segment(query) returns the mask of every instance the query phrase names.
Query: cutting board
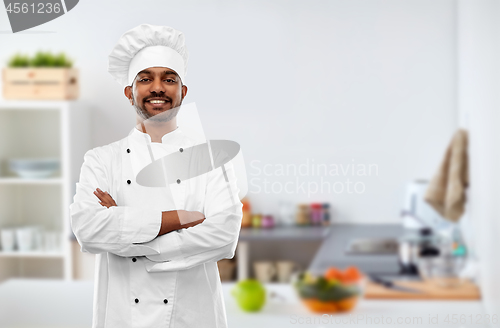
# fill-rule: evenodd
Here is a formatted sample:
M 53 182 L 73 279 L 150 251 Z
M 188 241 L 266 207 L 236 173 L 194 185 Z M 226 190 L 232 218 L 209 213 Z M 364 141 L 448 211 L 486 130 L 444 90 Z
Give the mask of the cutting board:
M 404 299 L 447 300 L 479 300 L 481 297 L 479 289 L 474 283 L 467 281 L 457 287 L 449 288 L 441 287 L 432 282 L 416 281 L 393 281 L 396 285 L 415 289 L 421 291 L 421 293 L 404 292 L 390 289 L 378 284 L 368 281 L 366 285 L 365 293 L 364 297 L 367 299 Z

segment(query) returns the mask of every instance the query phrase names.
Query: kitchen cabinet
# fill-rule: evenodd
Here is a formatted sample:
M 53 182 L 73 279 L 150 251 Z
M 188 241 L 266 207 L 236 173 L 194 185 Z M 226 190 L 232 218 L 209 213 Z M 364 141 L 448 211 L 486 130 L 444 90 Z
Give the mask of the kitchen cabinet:
M 21 251 L 16 249 L 9 251 L 0 248 L 0 281 L 10 278 L 16 277 L 72 279 L 72 260 L 70 243 L 69 208 L 79 172 L 72 168 L 80 167 L 83 160 L 83 155 L 88 148 L 89 130 L 85 107 L 77 101 L 1 101 L 0 106 L 0 229 L 10 227 L 37 226 L 40 232 L 39 247 L 33 250 Z M 59 160 L 59 169 L 53 176 L 45 178 L 23 178 L 8 170 L 8 158 L 55 158 Z M 49 238 L 52 246 L 48 248 Z

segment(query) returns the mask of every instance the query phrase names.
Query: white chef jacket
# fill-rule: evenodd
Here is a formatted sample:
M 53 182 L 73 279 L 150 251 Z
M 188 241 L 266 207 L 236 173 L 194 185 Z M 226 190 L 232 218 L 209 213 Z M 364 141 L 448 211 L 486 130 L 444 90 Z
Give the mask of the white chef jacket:
M 234 169 L 231 162 L 225 164 L 228 183 L 221 168 L 169 186 L 174 205 L 165 202 L 165 188 L 154 188 L 141 186 L 134 180 L 139 171 L 154 160 L 197 144 L 194 140 L 186 135 L 178 128 L 162 137 L 162 143 L 152 142 L 150 136 L 134 127 L 127 137 L 111 144 L 89 150 L 85 155 L 73 202 L 70 206 L 71 225 L 82 251 L 96 254 L 93 328 L 158 328 L 162 327 L 177 328 L 197 327 L 214 328 L 227 327 L 226 314 L 217 264 L 217 260 L 233 258 L 238 240 L 242 216 L 242 205 L 239 200 Z M 203 212 L 207 220 L 195 226 L 171 232 L 155 238 L 160 230 L 162 211 L 178 209 Z M 108 208 L 101 206 L 93 193 L 96 188 L 109 192 L 118 205 Z

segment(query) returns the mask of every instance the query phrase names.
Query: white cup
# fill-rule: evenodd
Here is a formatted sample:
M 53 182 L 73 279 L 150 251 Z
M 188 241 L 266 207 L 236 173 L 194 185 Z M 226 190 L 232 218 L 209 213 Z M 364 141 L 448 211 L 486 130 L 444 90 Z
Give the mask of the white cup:
M 270 261 L 259 261 L 254 263 L 254 269 L 256 277 L 260 282 L 265 283 L 270 282 L 274 277 L 276 273 L 276 268 L 274 263 Z
M 61 235 L 59 232 L 53 231 L 45 231 L 44 236 L 44 247 L 45 251 L 53 252 L 55 251 L 59 251 L 61 246 Z
M 30 226 L 26 226 L 24 227 L 20 227 L 15 230 L 18 249 L 20 251 L 29 251 L 33 249 L 34 239 L 34 228 Z
M 33 235 L 34 233 L 33 240 L 33 249 L 36 250 L 42 250 L 43 248 L 43 230 L 41 227 L 37 226 L 33 227 Z
M 7 252 L 13 251 L 15 247 L 16 239 L 15 233 L 15 229 L 11 228 L 5 228 L 0 231 L 1 243 L 1 245 L 2 251 Z
M 299 270 L 300 268 L 298 264 L 292 261 L 278 261 L 276 267 L 277 265 L 277 271 L 278 281 L 282 283 L 286 283 L 290 282 L 291 277 L 295 270 Z

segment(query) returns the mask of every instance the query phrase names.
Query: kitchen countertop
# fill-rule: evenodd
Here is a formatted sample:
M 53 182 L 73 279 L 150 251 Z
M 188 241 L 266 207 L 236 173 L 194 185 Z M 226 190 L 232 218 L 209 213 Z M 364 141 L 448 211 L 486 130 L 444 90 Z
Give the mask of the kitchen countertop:
M 301 303 L 291 285 L 275 283 L 265 284 L 269 295 L 274 292 L 278 297 L 270 297 L 262 310 L 257 313 L 247 313 L 240 310 L 230 292 L 235 283 L 226 282 L 222 284 L 229 326 L 233 328 L 300 327 L 331 327 L 335 326 L 350 327 L 404 327 L 408 326 L 419 327 L 475 327 L 469 324 L 470 320 L 482 322 L 476 327 L 486 327 L 484 310 L 480 301 L 408 301 L 362 300 L 352 312 L 346 314 L 329 316 L 310 313 Z M 14 279 L 0 284 L 0 308 L 1 328 L 27 327 L 38 328 L 58 327 L 71 328 L 90 328 L 92 315 L 93 281 L 26 280 Z M 454 318 L 460 319 L 461 314 L 468 324 L 450 324 Z M 414 325 L 397 324 L 398 320 L 415 321 Z M 447 314 L 450 323 L 445 322 Z M 430 324 L 429 319 L 433 320 Z
M 245 328 L 266 327 L 280 328 L 285 327 L 331 327 L 335 326 L 350 327 L 433 327 L 477 327 L 470 323 L 472 319 L 473 322 L 480 321 L 479 327 L 485 327 L 485 314 L 481 301 L 457 301 L 369 300 L 361 299 L 355 309 L 349 313 L 329 315 L 313 314 L 304 306 L 290 285 L 277 283 L 265 284 L 269 294 L 273 292 L 280 297 L 270 297 L 260 313 L 247 313 L 239 309 L 230 292 L 236 283 L 223 283 L 223 288 L 229 327 Z M 452 322 L 456 317 L 459 323 L 462 314 L 462 320 L 466 320 L 465 324 L 453 324 Z M 405 319 L 408 323 L 414 321 L 414 324 L 404 324 Z M 399 321 L 404 321 L 400 325 Z

